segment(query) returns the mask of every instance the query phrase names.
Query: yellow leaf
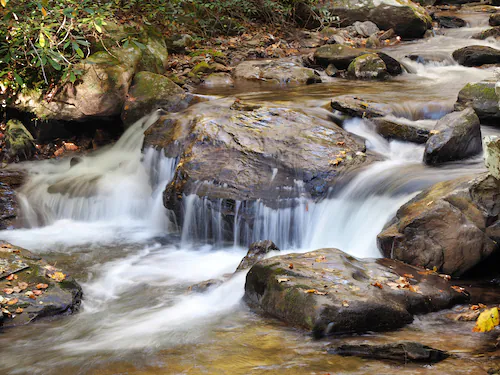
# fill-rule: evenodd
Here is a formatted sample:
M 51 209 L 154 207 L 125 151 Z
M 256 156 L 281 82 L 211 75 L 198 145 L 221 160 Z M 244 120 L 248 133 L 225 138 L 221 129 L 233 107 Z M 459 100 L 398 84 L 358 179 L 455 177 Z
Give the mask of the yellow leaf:
M 6 0 L 0 0 L 1 5 L 4 7 L 6 7 Z
M 483 311 L 479 316 L 473 329 L 473 332 L 488 332 L 494 329 L 494 327 L 500 324 L 499 312 L 497 307 L 491 309 Z
M 58 282 L 61 282 L 65 280 L 66 276 L 64 273 L 57 271 L 59 272 L 55 272 L 49 275 L 49 277 Z
M 41 9 L 43 17 L 47 16 L 47 12 L 43 6 Z
M 45 38 L 42 32 L 41 34 L 40 32 L 39 37 L 39 43 L 42 48 L 45 46 Z

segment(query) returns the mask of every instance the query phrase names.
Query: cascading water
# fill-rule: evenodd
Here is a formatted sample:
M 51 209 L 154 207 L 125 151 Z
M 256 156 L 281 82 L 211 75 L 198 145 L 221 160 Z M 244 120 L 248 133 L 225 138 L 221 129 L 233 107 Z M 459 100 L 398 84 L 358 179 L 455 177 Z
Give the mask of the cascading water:
M 176 223 L 163 206 L 162 192 L 174 174 L 177 160 L 165 157 L 161 151 L 146 149 L 141 153 L 144 128 L 156 119 L 153 115 L 130 128 L 114 146 L 74 160 L 48 161 L 24 164 L 30 178 L 19 194 L 25 228 L 0 232 L 0 238 L 43 254 L 48 260 L 64 267 L 82 284 L 85 296 L 81 312 L 65 319 L 35 324 L 18 333 L 7 332 L 0 336 L 0 372 L 11 374 L 43 374 L 52 372 L 67 373 L 189 373 L 195 368 L 201 373 L 214 373 L 214 360 L 219 364 L 233 360 L 245 370 L 224 373 L 323 373 L 330 365 L 304 368 L 302 361 L 315 357 L 307 347 L 296 345 L 287 352 L 295 331 L 267 323 L 249 312 L 241 302 L 245 276 L 242 272 L 223 284 L 204 293 L 185 294 L 189 285 L 233 272 L 246 252 L 244 245 L 259 239 L 271 239 L 286 251 L 303 251 L 324 247 L 336 247 L 359 257 L 379 255 L 375 242 L 376 235 L 399 207 L 419 191 L 436 182 L 483 170 L 481 157 L 431 168 L 422 164 L 423 146 L 385 140 L 375 133 L 369 121 L 356 119 L 344 124 L 345 129 L 366 139 L 368 148 L 382 155 L 384 160 L 372 164 L 322 201 L 313 202 L 303 190 L 301 180 L 295 183 L 296 200 L 276 203 L 276 210 L 258 201 L 250 204 L 235 201 L 234 220 L 222 221 L 223 202 L 210 202 L 195 195 L 184 197 L 184 222 Z M 241 99 L 310 111 L 322 118 L 328 118 L 328 112 L 321 108 L 333 95 L 354 94 L 375 98 L 391 107 L 395 115 L 431 128 L 435 120 L 451 110 L 457 93 L 466 83 L 491 78 L 495 73 L 490 69 L 475 69 L 458 66 L 449 58 L 452 50 L 472 43 L 469 37 L 474 30 L 467 28 L 416 43 L 404 43 L 389 51 L 395 58 L 402 59 L 411 72 L 385 82 L 333 80 L 329 84 L 237 94 Z M 422 63 L 404 59 L 406 55 L 420 50 L 446 54 L 440 63 Z M 240 355 L 256 341 L 253 353 L 270 366 L 263 368 Z M 266 336 L 274 331 L 280 345 L 272 350 L 258 339 Z M 164 237 L 181 228 L 180 237 Z M 251 330 L 265 323 L 265 333 Z M 288 357 L 276 359 L 276 352 L 286 352 Z M 493 41 L 474 41 L 475 44 L 492 45 Z M 229 358 L 233 346 L 240 351 Z M 499 134 L 497 130 L 488 127 L 487 133 Z M 482 23 L 468 22 L 479 30 Z M 349 372 L 350 362 L 341 371 Z M 40 354 L 26 356 L 27 351 Z

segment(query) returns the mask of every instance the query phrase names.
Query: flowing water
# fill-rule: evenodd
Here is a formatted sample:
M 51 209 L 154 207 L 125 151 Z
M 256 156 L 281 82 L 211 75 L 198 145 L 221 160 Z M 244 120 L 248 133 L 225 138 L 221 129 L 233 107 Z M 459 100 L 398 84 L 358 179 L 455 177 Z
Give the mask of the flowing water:
M 456 357 L 434 366 L 404 366 L 326 355 L 325 346 L 336 339 L 314 341 L 304 333 L 253 313 L 241 302 L 245 278 L 243 273 L 204 293 L 186 293 L 188 285 L 233 272 L 246 251 L 246 244 L 259 239 L 271 239 L 286 251 L 305 251 L 322 247 L 337 247 L 357 257 L 378 257 L 375 237 L 400 206 L 420 191 L 436 182 L 484 170 L 481 156 L 435 168 L 424 166 L 422 162 L 423 146 L 394 141 L 389 142 L 377 135 L 368 121 L 353 118 L 344 125 L 347 130 L 366 139 L 368 148 L 382 155 L 384 159 L 373 164 L 331 193 L 328 198 L 316 203 L 303 193 L 290 208 L 272 209 L 259 202 L 255 203 L 256 216 L 252 231 L 236 215 L 232 243 L 223 242 L 221 217 L 207 209 L 207 201 L 188 195 L 184 223 L 177 223 L 162 204 L 162 190 L 172 178 L 177 161 L 151 149 L 141 152 L 144 129 L 156 119 L 155 113 L 131 127 L 115 145 L 80 158 L 26 163 L 20 166 L 29 173 L 31 179 L 18 191 L 24 228 L 0 232 L 0 238 L 39 253 L 73 275 L 84 287 L 84 299 L 81 311 L 74 315 L 0 333 L 0 373 L 6 374 L 410 374 L 444 373 L 451 374 L 483 374 L 489 357 L 477 358 L 469 353 L 486 345 L 480 337 L 470 333 L 470 323 L 442 323 L 443 314 L 420 317 L 411 325 L 397 332 L 346 338 L 343 342 L 388 342 L 398 340 L 414 340 L 455 352 Z M 472 41 L 469 36 L 487 26 L 485 15 L 462 14 L 472 27 L 459 30 L 448 30 L 445 35 L 393 47 L 387 51 L 405 64 L 409 73 L 386 82 L 366 82 L 332 79 L 323 84 L 277 89 L 270 86 L 240 86 L 223 90 L 199 92 L 212 100 L 198 105 L 201 112 L 207 105 L 216 107 L 230 95 L 249 101 L 299 109 L 319 117 L 328 118 L 329 112 L 322 108 L 334 95 L 357 94 L 390 105 L 395 115 L 431 128 L 436 120 L 451 110 L 458 92 L 466 83 L 494 77 L 494 70 L 467 68 L 456 65 L 450 57 L 452 50 L 471 44 L 495 45 L 493 41 Z M 420 50 L 439 57 L 441 61 L 424 65 L 403 57 Z M 498 129 L 483 127 L 483 134 L 498 134 Z

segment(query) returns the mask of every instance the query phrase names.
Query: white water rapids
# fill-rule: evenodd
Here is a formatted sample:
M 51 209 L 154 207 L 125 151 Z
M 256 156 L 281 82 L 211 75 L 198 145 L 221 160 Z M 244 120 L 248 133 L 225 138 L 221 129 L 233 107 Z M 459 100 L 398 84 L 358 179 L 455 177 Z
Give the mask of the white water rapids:
M 246 252 L 246 245 L 258 239 L 271 239 L 284 251 L 305 251 L 325 247 L 336 247 L 357 257 L 379 257 L 375 237 L 401 205 L 420 191 L 436 182 L 483 170 L 481 156 L 436 168 L 425 167 L 422 162 L 423 146 L 394 141 L 389 142 L 375 133 L 367 120 L 355 119 L 345 123 L 346 130 L 365 138 L 369 149 L 382 155 L 384 160 L 372 164 L 327 199 L 316 203 L 301 196 L 292 208 L 275 210 L 255 202 L 256 218 L 251 232 L 237 217 L 232 231 L 234 240 L 232 244 L 222 242 L 222 218 L 206 208 L 206 202 L 194 195 L 185 197 L 187 204 L 184 223 L 176 223 L 163 205 L 162 192 L 173 176 L 177 162 L 152 149 L 141 151 L 144 129 L 157 118 L 154 114 L 129 128 L 116 145 L 82 157 L 72 167 L 69 159 L 24 163 L 31 178 L 19 192 L 24 229 L 0 231 L 0 238 L 53 258 L 61 259 L 62 265 L 81 261 L 83 270 L 75 277 L 83 284 L 84 300 L 81 312 L 41 331 L 18 341 L 15 345 L 2 348 L 0 369 L 15 374 L 17 366 L 23 366 L 19 373 L 43 373 L 55 361 L 61 365 L 78 363 L 82 366 L 92 353 L 104 353 L 114 358 L 125 358 L 128 350 L 151 351 L 210 340 L 214 327 L 227 328 L 229 317 L 246 311 L 242 303 L 245 273 L 238 274 L 223 284 L 204 293 L 185 294 L 186 286 L 233 272 Z M 240 97 L 263 101 L 274 100 L 273 105 L 296 106 L 326 117 L 327 112 L 319 107 L 334 93 L 351 93 L 360 88 L 376 96 L 390 98 L 396 114 L 414 120 L 425 117 L 422 124 L 432 126 L 432 121 L 450 110 L 460 88 L 466 83 L 492 77 L 493 70 L 460 67 L 450 62 L 426 65 L 404 60 L 406 65 L 413 67 L 412 72 L 388 83 L 340 82 L 295 89 L 283 93 L 269 92 L 242 93 Z M 393 49 L 394 55 L 399 58 L 422 45 L 434 43 L 449 55 L 452 50 L 471 43 L 467 36 L 453 34 Z M 51 348 L 44 359 L 34 361 L 15 354 L 20 347 L 35 349 L 50 344 Z M 215 238 L 206 238 L 208 225 Z

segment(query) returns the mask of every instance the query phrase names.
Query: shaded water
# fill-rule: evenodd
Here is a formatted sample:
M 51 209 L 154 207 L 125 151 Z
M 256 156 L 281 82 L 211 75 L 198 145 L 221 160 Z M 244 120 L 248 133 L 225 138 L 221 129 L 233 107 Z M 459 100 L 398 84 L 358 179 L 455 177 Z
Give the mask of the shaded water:
M 287 251 L 304 251 L 326 246 L 337 247 L 357 257 L 377 257 L 375 237 L 399 207 L 419 191 L 435 182 L 483 170 L 481 156 L 433 169 L 422 164 L 423 146 L 385 140 L 374 133 L 368 121 L 355 119 L 344 124 L 346 129 L 365 138 L 368 148 L 383 155 L 384 160 L 373 164 L 324 201 L 314 202 L 305 195 L 299 198 L 293 208 L 275 210 L 255 202 L 256 220 L 251 231 L 235 219 L 233 244 L 222 243 L 222 238 L 206 238 L 205 233 L 222 233 L 221 218 L 206 209 L 206 202 L 194 196 L 186 198 L 190 212 L 183 223 L 176 223 L 162 205 L 162 191 L 172 177 L 176 162 L 152 150 L 141 151 L 143 130 L 154 117 L 134 125 L 114 146 L 85 157 L 71 168 L 69 160 L 26 163 L 31 179 L 20 191 L 25 229 L 0 232 L 0 238 L 42 254 L 72 274 L 83 286 L 85 297 L 81 311 L 76 315 L 3 332 L 0 336 L 0 373 L 13 374 L 118 374 L 312 374 L 335 373 L 358 374 L 425 374 L 429 373 L 480 374 L 494 361 L 489 354 L 478 359 L 470 353 L 489 344 L 482 336 L 471 333 L 471 323 L 443 323 L 444 313 L 419 318 L 411 325 L 397 332 L 341 339 L 347 341 L 388 342 L 398 340 L 414 340 L 446 350 L 456 351 L 457 356 L 434 366 L 404 366 L 326 355 L 325 346 L 340 339 L 314 341 L 302 332 L 253 314 L 241 301 L 245 275 L 241 274 L 220 286 L 202 294 L 187 294 L 186 289 L 190 284 L 232 273 L 246 252 L 245 245 L 256 239 L 271 239 Z M 335 79 L 323 84 L 291 88 L 259 87 L 248 93 L 248 86 L 202 93 L 213 97 L 209 105 L 218 106 L 216 97 L 233 96 L 252 101 L 296 108 L 325 119 L 329 112 L 321 107 L 336 95 L 355 94 L 389 104 L 397 116 L 423 121 L 428 126 L 451 109 L 459 89 L 467 83 L 493 77 L 494 71 L 456 66 L 448 57 L 453 50 L 471 43 L 472 28 L 461 31 L 448 31 L 447 35 L 395 47 L 388 52 L 399 58 L 415 51 L 424 50 L 448 54 L 442 64 L 422 65 L 403 58 L 411 73 L 386 82 L 364 82 Z M 480 29 L 485 17 L 470 16 L 470 23 Z M 487 133 L 499 133 L 493 128 L 484 128 Z

